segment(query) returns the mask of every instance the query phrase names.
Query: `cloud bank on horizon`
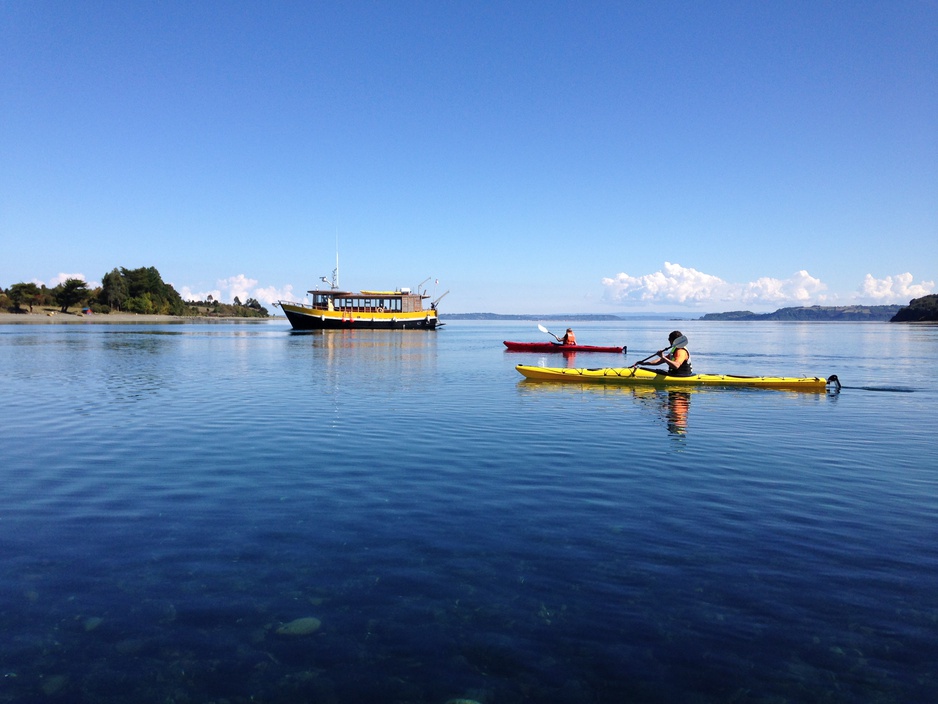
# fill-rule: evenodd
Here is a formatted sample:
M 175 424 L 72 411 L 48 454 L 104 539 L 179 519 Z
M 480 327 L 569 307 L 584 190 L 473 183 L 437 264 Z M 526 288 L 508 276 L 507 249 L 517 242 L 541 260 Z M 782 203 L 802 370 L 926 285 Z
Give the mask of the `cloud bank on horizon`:
M 909 300 L 932 293 L 935 289 L 935 281 L 922 281 L 915 284 L 913 275 L 907 272 L 879 279 L 868 273 L 855 292 L 844 297 L 836 293 L 830 293 L 826 284 L 802 269 L 786 279 L 763 277 L 751 282 L 741 283 L 728 282 L 717 276 L 665 261 L 662 271 L 634 277 L 624 272 L 602 279 L 604 302 L 618 305 L 632 303 L 677 305 L 695 307 L 725 304 L 759 306 L 788 306 L 871 304 L 906 304 Z
M 288 284 L 278 289 L 273 286 L 259 286 L 259 281 L 240 274 L 216 281 L 216 289 L 204 291 L 194 291 L 188 286 L 182 286 L 179 290 L 181 297 L 187 301 L 205 301 L 210 294 L 215 300 L 231 303 L 236 297 L 243 302 L 250 298 L 254 298 L 263 305 L 268 306 L 280 300 L 290 300 L 293 294 L 293 286 Z

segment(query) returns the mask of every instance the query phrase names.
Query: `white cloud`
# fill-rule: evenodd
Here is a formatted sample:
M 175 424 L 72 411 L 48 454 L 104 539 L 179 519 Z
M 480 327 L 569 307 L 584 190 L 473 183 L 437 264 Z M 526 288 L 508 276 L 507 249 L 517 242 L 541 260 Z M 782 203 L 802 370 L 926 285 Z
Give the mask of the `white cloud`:
M 291 300 L 293 296 L 293 286 L 288 284 L 279 290 L 272 286 L 264 288 L 258 288 L 254 290 L 254 297 L 263 304 L 270 305 L 280 300 Z
M 217 285 L 228 292 L 230 301 L 236 297 L 243 303 L 249 298 L 254 298 L 250 293 L 251 288 L 257 285 L 258 280 L 247 278 L 244 274 L 239 274 L 217 282 Z
M 258 281 L 247 277 L 243 274 L 238 274 L 216 282 L 217 288 L 205 291 L 195 291 L 190 287 L 184 286 L 179 289 L 181 297 L 185 300 L 192 300 L 205 301 L 210 294 L 213 299 L 232 304 L 236 296 L 243 303 L 252 297 L 263 305 L 268 306 L 279 300 L 290 299 L 293 295 L 293 286 L 288 284 L 279 289 L 273 286 L 258 287 Z
M 210 295 L 213 300 L 217 300 L 222 301 L 222 292 L 218 289 L 194 292 L 189 286 L 182 286 L 179 290 L 181 298 L 185 301 L 206 301 Z
M 761 278 L 754 282 L 740 285 L 742 293 L 741 298 L 744 302 L 761 302 L 782 303 L 789 302 L 805 305 L 826 300 L 827 296 L 822 293 L 828 288 L 823 282 L 812 276 L 805 270 L 800 270 L 787 279 L 782 280 L 765 277 Z
M 904 303 L 912 299 L 924 296 L 934 292 L 935 286 L 935 281 L 923 281 L 918 284 L 912 284 L 914 276 L 908 272 L 876 280 L 870 273 L 866 275 L 855 297 L 860 300 L 884 303 Z
M 88 289 L 92 290 L 101 286 L 100 282 L 89 281 L 85 275 L 81 273 L 61 273 L 46 282 L 36 279 L 32 279 L 32 283 L 42 286 L 43 285 L 50 289 L 55 287 L 69 279 L 79 279 L 85 282 Z
M 761 278 L 753 282 L 743 283 L 730 283 L 716 276 L 665 261 L 662 271 L 635 277 L 622 272 L 613 278 L 602 278 L 605 300 L 618 304 L 634 301 L 664 304 L 680 304 L 693 306 L 718 302 L 731 302 L 745 304 L 789 304 L 806 305 L 826 300 L 827 296 L 823 293 L 827 288 L 825 284 L 804 270 L 797 272 L 787 279 Z

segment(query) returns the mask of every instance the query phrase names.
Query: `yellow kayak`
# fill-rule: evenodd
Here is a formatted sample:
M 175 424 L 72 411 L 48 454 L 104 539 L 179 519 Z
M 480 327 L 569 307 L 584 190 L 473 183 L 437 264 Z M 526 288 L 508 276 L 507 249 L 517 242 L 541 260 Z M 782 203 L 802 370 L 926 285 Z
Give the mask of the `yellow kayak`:
M 666 386 L 672 388 L 703 386 L 757 387 L 791 390 L 824 391 L 830 383 L 840 385 L 835 374 L 828 379 L 821 377 L 771 377 L 704 374 L 696 374 L 688 376 L 674 376 L 639 368 L 557 368 L 517 365 L 516 370 L 529 380 L 550 381 L 573 383 L 595 383 L 649 385 Z

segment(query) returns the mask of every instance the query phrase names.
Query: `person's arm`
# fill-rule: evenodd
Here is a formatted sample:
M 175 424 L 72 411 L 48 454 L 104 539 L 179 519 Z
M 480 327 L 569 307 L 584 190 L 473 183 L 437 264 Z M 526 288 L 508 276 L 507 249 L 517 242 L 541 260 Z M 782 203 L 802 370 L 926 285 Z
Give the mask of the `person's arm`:
M 660 364 L 665 360 L 664 355 L 664 350 L 658 352 L 659 357 L 655 360 L 649 360 L 641 362 L 642 365 L 654 366 Z M 635 368 L 639 366 L 639 362 L 637 362 L 633 364 L 630 367 Z
M 667 363 L 672 369 L 678 369 L 689 356 L 688 352 L 684 348 L 680 348 L 675 351 L 673 360 L 665 356 L 662 351 L 660 354 L 660 359 Z

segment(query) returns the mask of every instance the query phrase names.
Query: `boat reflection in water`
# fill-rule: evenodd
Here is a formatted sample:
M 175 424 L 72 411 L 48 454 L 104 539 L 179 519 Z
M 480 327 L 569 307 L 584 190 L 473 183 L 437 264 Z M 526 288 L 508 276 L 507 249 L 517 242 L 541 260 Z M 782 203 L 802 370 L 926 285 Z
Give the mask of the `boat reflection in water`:
M 379 369 L 386 370 L 390 367 L 435 367 L 437 358 L 437 340 L 435 335 L 421 335 L 411 334 L 389 335 L 373 329 L 332 329 L 312 331 L 290 331 L 298 345 L 316 351 L 317 355 L 310 358 L 324 363 L 327 370 L 346 366 L 354 373 L 360 374 L 376 365 Z

